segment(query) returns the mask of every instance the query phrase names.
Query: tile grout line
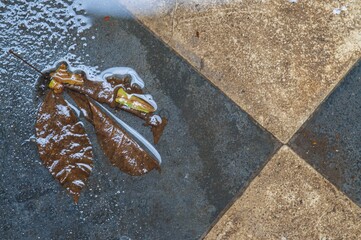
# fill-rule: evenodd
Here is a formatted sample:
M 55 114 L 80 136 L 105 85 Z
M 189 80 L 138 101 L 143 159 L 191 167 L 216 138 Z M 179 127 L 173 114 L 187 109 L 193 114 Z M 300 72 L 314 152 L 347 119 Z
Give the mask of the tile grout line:
M 321 173 L 317 170 L 309 163 L 296 152 L 289 146 L 285 144 L 284 146 L 286 146 L 289 150 L 300 158 L 306 165 L 310 167 L 312 171 L 318 175 L 325 181 L 329 184 L 334 188 L 335 188 L 337 192 L 341 194 L 341 195 L 349 200 L 351 204 L 352 204 L 358 208 L 361 209 L 361 206 L 360 206 L 356 203 L 345 193 L 336 186 L 331 182 Z
M 246 185 L 241 189 L 236 194 L 222 211 L 218 215 L 215 220 L 211 223 L 206 231 L 201 235 L 200 239 L 204 239 L 207 235 L 224 215 L 243 194 L 247 190 L 249 186 L 265 167 L 274 156 L 279 152 L 282 147 L 286 146 L 294 153 L 304 161 L 314 171 L 319 175 L 328 183 L 333 187 L 345 197 L 354 205 L 360 208 L 357 204 L 353 201 L 342 191 L 328 180 L 324 175 L 319 172 L 311 165 L 305 160 L 296 153 L 290 145 L 290 142 L 294 139 L 295 135 L 300 129 L 304 128 L 305 124 L 317 113 L 322 105 L 330 96 L 344 81 L 346 76 L 361 59 L 360 56 L 357 56 L 352 59 L 350 64 L 348 64 L 347 69 L 341 76 L 337 83 L 335 85 L 323 99 L 319 103 L 317 106 L 303 122 L 294 132 L 288 139 L 287 141 L 282 141 L 271 132 L 267 128 L 262 125 L 250 114 L 238 104 L 216 85 L 197 68 L 184 56 L 179 52 L 152 30 L 125 6 L 121 4 L 128 12 L 141 26 L 152 34 L 156 39 L 164 44 L 168 48 L 173 52 L 182 60 L 186 62 L 191 68 L 193 70 L 220 92 L 244 112 L 245 112 L 252 122 L 256 125 L 262 130 L 270 134 L 279 146 L 276 146 L 273 152 L 256 172 L 252 174 Z
M 121 6 L 128 11 L 129 14 L 141 25 L 148 31 L 158 40 L 161 42 L 173 52 L 190 66 L 196 72 L 206 80 L 214 87 L 235 104 L 250 117 L 253 122 L 262 129 L 271 134 L 273 138 L 277 139 L 281 143 L 287 145 L 295 135 L 314 114 L 328 97 L 335 91 L 345 77 L 353 67 L 360 60 L 361 62 L 361 55 L 352 57 L 350 61 L 351 63 L 347 65 L 347 70 L 340 74 L 339 79 L 333 88 L 329 90 L 328 94 L 323 97 L 319 102 L 314 109 L 304 121 L 300 124 L 298 128 L 296 128 L 290 136 L 284 141 L 279 138 L 260 123 L 247 111 L 230 97 L 214 83 L 193 64 L 183 55 L 173 47 L 171 46 L 172 38 L 168 40 L 164 39 L 150 28 L 130 10 L 123 4 L 120 3 Z M 175 9 L 179 6 L 175 6 Z M 173 37 L 173 31 L 172 34 Z
M 302 158 L 287 145 L 283 145 L 278 151 L 275 155 L 282 151 L 286 151 L 292 154 L 298 158 L 297 162 L 302 159 L 302 163 L 300 164 L 305 164 L 306 170 L 300 172 L 301 174 L 306 172 L 314 175 L 325 185 L 322 189 L 332 189 L 333 194 L 330 195 L 338 197 L 340 198 L 333 198 L 328 201 L 331 206 L 339 206 L 339 202 L 343 203 L 346 208 L 351 211 L 356 210 L 357 218 L 358 220 L 361 216 L 358 212 L 361 208 L 356 204 L 345 194 L 336 187 Z M 227 232 L 224 232 L 224 228 L 218 228 L 213 235 L 213 238 L 215 234 L 217 238 L 223 233 L 223 238 Z M 226 223 L 233 222 L 234 213 L 233 211 L 229 218 L 220 223 L 220 226 L 225 226 Z M 255 185 L 251 187 L 248 187 L 250 192 L 257 190 L 259 190 L 262 192 L 263 187 L 259 188 L 259 186 L 256 182 Z M 326 220 L 321 218 L 318 219 L 317 223 L 323 222 Z M 279 218 L 274 220 L 270 220 L 278 224 Z M 240 230 L 232 226 L 234 231 L 239 232 Z M 283 157 L 283 159 L 287 161 L 290 158 Z M 343 213 L 342 215 L 346 217 L 346 220 L 348 215 Z M 240 202 L 242 203 L 245 200 L 241 198 Z M 234 225 L 237 227 L 241 227 L 243 225 Z M 258 183 L 263 181 L 260 178 Z M 239 211 L 234 211 L 238 213 L 242 213 Z M 290 214 L 289 212 L 285 212 L 285 214 Z M 248 215 L 248 217 L 252 217 L 253 215 Z M 297 215 L 292 215 L 296 218 L 297 218 Z M 267 181 L 266 185 L 270 184 Z M 320 202 L 325 204 L 325 201 Z M 306 179 L 306 183 L 309 181 Z M 238 203 L 236 207 L 240 205 Z M 234 233 L 232 236 L 234 239 Z M 244 197 L 247 199 L 247 196 Z M 317 192 L 318 191 L 316 187 Z
M 349 67 L 345 73 L 343 74 L 341 79 L 330 92 L 321 102 L 315 110 L 307 119 L 302 125 L 293 135 L 285 145 L 291 149 L 298 156 L 305 162 L 310 166 L 328 182 L 333 186 L 340 192 L 345 196 L 354 204 L 360 208 L 361 208 L 355 201 L 348 197 L 346 193 L 341 189 L 337 186 L 330 182 L 324 174 L 319 171 L 303 158 L 294 150 L 292 146 L 292 142 L 296 137 L 297 132 L 304 129 L 309 121 L 319 112 L 322 106 L 329 98 L 340 86 L 346 80 L 346 76 L 360 63 L 361 65 L 361 58 L 355 58 L 357 59 L 351 63 L 353 64 L 348 64 L 352 67 Z
M 358 63 L 361 59 L 361 55 L 356 57 L 355 57 L 347 67 L 347 70 L 342 73 L 344 74 L 340 74 L 341 76 L 337 83 L 335 85 L 329 92 L 319 103 L 316 107 L 303 122 L 293 133 L 289 139 L 284 144 L 288 146 L 292 149 L 290 145 L 298 131 L 304 129 L 309 120 L 313 118 L 313 116 L 317 113 L 324 103 L 336 90 L 340 85 L 344 82 L 345 78 L 350 72 Z
M 224 92 L 217 86 L 212 82 L 192 64 L 184 57 L 177 51 L 155 33 L 149 28 L 132 13 L 129 9 L 122 5 L 128 12 L 143 28 L 151 33 L 155 38 L 161 42 L 168 48 L 177 56 L 188 64 L 190 68 L 200 75 L 203 79 L 209 83 L 224 96 L 237 106 L 241 111 L 245 113 L 248 118 L 259 128 L 266 133 L 270 135 L 271 139 L 275 141 L 275 147 L 268 157 L 263 163 L 258 170 L 253 173 L 243 188 L 239 190 L 226 206 L 224 207 L 212 223 L 209 225 L 207 230 L 201 235 L 199 239 L 204 239 L 206 236 L 224 215 L 243 194 L 247 190 L 249 186 L 253 181 L 265 167 L 268 163 L 279 151 L 285 144 L 280 140 L 271 132 L 269 131 L 253 118 L 253 116 L 251 115 L 232 99 Z
M 269 157 L 262 167 L 249 181 L 245 187 L 238 192 L 216 218 L 210 225 L 207 230 L 199 239 L 202 240 L 208 235 L 215 226 L 223 217 L 234 204 L 237 200 L 241 198 L 246 190 L 248 189 L 250 185 L 255 179 L 263 170 L 272 158 L 280 152 L 282 148 L 286 147 L 289 151 L 296 155 L 306 166 L 310 167 L 311 171 L 336 190 L 336 192 L 349 201 L 351 205 L 352 205 L 356 208 L 361 209 L 361 207 L 359 206 L 342 191 L 336 186 L 327 179 L 324 175 L 319 172 L 303 158 L 289 146 L 287 144 L 283 144 L 277 148 L 273 155 Z
M 135 15 L 130 11 L 127 7 L 120 3 L 121 6 L 125 8 L 128 12 L 145 30 L 149 32 L 159 41 L 163 44 L 169 49 L 178 57 L 182 60 L 186 62 L 188 66 L 198 74 L 205 80 L 213 87 L 234 104 L 243 112 L 246 113 L 247 117 L 257 126 L 262 130 L 271 135 L 271 136 L 276 142 L 282 144 L 280 145 L 285 144 L 284 142 L 279 139 L 276 135 L 271 132 L 257 121 L 256 119 L 238 104 L 216 85 L 207 77 L 182 55 L 168 43 L 159 36 L 153 31 Z
M 281 143 L 279 146 L 275 147 L 273 154 L 270 155 L 264 162 L 256 172 L 254 172 L 247 182 L 245 186 L 236 193 L 235 195 L 230 201 L 223 209 L 209 226 L 207 230 L 203 233 L 199 239 L 204 239 L 213 228 L 225 214 L 234 204 L 243 194 L 248 188 L 250 185 L 255 179 L 263 170 L 269 162 L 280 150 L 285 145 Z

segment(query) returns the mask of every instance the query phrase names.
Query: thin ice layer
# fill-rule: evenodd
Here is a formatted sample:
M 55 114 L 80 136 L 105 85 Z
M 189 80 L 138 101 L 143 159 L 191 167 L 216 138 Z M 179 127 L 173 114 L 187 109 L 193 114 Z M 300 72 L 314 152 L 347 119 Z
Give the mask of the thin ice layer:
M 83 126 L 64 99 L 62 95 L 49 91 L 44 101 L 39 110 L 35 127 L 36 131 L 37 143 L 41 160 L 51 173 L 69 193 L 77 204 L 81 192 L 93 168 L 93 154 L 90 141 L 85 132 Z

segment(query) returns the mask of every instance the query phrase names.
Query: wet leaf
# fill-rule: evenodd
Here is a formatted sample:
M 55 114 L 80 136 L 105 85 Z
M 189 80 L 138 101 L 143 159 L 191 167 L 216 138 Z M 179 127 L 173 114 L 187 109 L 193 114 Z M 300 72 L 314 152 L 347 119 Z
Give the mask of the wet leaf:
M 81 192 L 93 168 L 93 154 L 90 141 L 86 134 L 82 124 L 77 118 L 64 99 L 62 95 L 50 91 L 47 95 L 39 110 L 36 125 L 36 134 L 39 153 L 41 159 L 50 172 L 60 183 L 64 187 L 77 203 Z
M 116 102 L 129 108 L 138 111 L 146 113 L 151 113 L 155 111 L 156 109 L 150 104 L 143 99 L 137 96 L 132 94 L 128 94 L 123 88 L 119 88 L 117 92 Z
M 72 73 L 67 70 L 67 65 L 63 63 L 63 64 L 60 65 L 56 71 L 51 73 L 50 75 L 52 80 L 53 80 L 61 84 L 79 85 L 83 85 L 84 83 L 84 76 L 83 78 L 82 74 L 76 73 Z
M 72 99 L 74 100 L 78 107 L 81 111 L 86 119 L 91 123 L 94 125 L 93 122 L 93 115 L 89 102 L 88 97 L 75 91 L 70 90 L 70 91 L 67 92 Z
M 81 94 L 74 92 L 69 92 L 69 94 L 74 100 L 85 116 L 94 126 L 98 140 L 105 154 L 113 165 L 117 167 L 122 171 L 130 175 L 137 176 L 142 175 L 154 169 L 160 170 L 159 163 L 150 155 L 119 126 L 118 124 L 95 105 L 89 101 L 87 97 Z
M 117 107 L 134 115 L 144 120 L 146 126 L 150 126 L 153 134 L 154 143 L 157 144 L 167 123 L 167 119 L 163 117 L 153 114 L 155 110 L 152 105 L 132 94 L 143 94 L 142 89 L 131 85 L 129 78 L 109 78 L 105 81 L 92 81 L 84 78 L 84 85 L 63 85 L 67 88 L 86 95 L 98 102 L 107 104 L 113 108 Z
M 69 89 L 76 91 L 80 93 L 85 94 L 98 102 L 107 104 L 111 107 L 114 108 L 120 105 L 116 101 L 117 93 L 121 88 L 125 90 L 128 94 L 137 93 L 142 94 L 142 90 L 136 86 L 132 86 L 128 78 L 110 78 L 105 81 L 92 81 L 84 78 L 84 85 L 64 85 Z
M 60 83 L 54 80 L 51 80 L 48 86 L 51 89 L 56 93 L 62 93 L 64 89 L 64 88 L 63 84 Z
M 150 125 L 152 130 L 154 143 L 156 144 L 160 141 L 159 140 L 163 133 L 165 126 L 167 126 L 168 120 L 164 117 L 162 117 L 162 118 L 157 115 L 154 115 L 150 117 L 150 119 L 146 122 L 146 126 Z M 157 120 L 152 120 L 152 118 L 158 119 Z M 157 122 L 153 124 L 154 121 Z

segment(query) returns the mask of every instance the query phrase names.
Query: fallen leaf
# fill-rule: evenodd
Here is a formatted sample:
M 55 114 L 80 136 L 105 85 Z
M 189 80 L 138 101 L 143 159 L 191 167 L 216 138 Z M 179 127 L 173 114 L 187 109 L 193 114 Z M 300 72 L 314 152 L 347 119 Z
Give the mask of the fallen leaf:
M 133 96 L 136 100 L 132 102 L 132 98 L 128 94 L 143 94 L 143 90 L 134 85 L 131 85 L 130 79 L 126 77 L 124 78 L 116 78 L 112 77 L 114 78 L 109 78 L 105 81 L 92 81 L 84 78 L 84 85 L 78 85 L 64 84 L 65 87 L 72 90 L 86 95 L 98 102 L 108 104 L 111 108 L 116 108 L 116 107 L 133 114 L 138 117 L 145 121 L 145 126 L 150 126 L 153 134 L 154 143 L 157 144 L 162 134 L 164 129 L 168 122 L 165 117 L 161 117 L 151 112 L 153 111 L 152 106 L 141 99 L 137 98 Z M 120 104 L 118 103 L 125 100 L 124 99 L 132 104 Z M 124 93 L 122 94 L 128 96 L 125 98 L 120 98 L 119 93 Z M 148 113 L 143 111 L 138 111 L 141 109 L 148 109 Z M 135 106 L 132 109 L 131 106 Z
M 160 170 L 159 163 L 150 155 L 119 126 L 118 124 L 95 105 L 85 96 L 76 92 L 69 92 L 70 97 L 71 96 L 83 113 L 86 118 L 94 125 L 98 140 L 105 154 L 113 165 L 117 167 L 122 171 L 133 176 L 140 176 L 154 169 Z
M 37 140 L 37 144 L 41 160 L 51 173 L 69 193 L 73 198 L 75 203 L 77 203 L 81 192 L 93 168 L 93 154 L 90 141 L 81 122 L 77 118 L 61 94 L 56 94 L 52 91 L 49 91 L 38 112 L 36 125 L 35 126 Z

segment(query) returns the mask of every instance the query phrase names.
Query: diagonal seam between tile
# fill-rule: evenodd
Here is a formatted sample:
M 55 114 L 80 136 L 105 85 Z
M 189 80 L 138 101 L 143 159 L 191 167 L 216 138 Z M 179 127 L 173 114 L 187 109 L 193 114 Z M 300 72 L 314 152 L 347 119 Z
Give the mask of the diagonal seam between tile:
M 219 213 L 215 220 L 209 225 L 208 229 L 204 232 L 200 238 L 200 239 L 204 239 L 207 235 L 219 221 L 234 204 L 243 194 L 254 180 L 263 170 L 267 165 L 272 158 L 279 152 L 281 148 L 285 146 L 281 144 L 277 147 L 276 147 L 273 154 L 269 156 L 259 169 L 255 172 L 252 175 L 249 180 L 243 188 L 239 190 L 236 194 L 223 210 Z
M 361 57 L 357 56 L 351 59 L 350 62 L 338 79 L 337 82 L 331 90 L 329 90 L 328 94 L 323 97 L 311 112 L 307 118 L 302 121 L 299 128 L 295 129 L 288 139 L 284 141 L 281 140 L 277 137 L 271 132 L 260 124 L 256 119 L 237 103 L 231 98 L 222 90 L 216 85 L 197 68 L 184 56 L 174 48 L 170 44 L 166 42 L 157 34 L 128 9 L 130 13 L 137 21 L 139 23 L 161 42 L 170 49 L 179 57 L 184 61 L 188 63 L 188 65 L 211 84 L 212 86 L 223 94 L 234 103 L 242 109 L 255 124 L 263 130 L 269 133 L 277 142 L 284 143 L 284 145 L 281 145 L 276 148 L 274 154 L 267 159 L 258 171 L 254 173 L 244 188 L 240 190 L 237 194 L 232 200 L 222 211 L 217 217 L 215 221 L 211 224 L 209 228 L 201 237 L 202 240 L 215 225 L 233 205 L 235 201 L 241 197 L 244 192 L 264 168 L 272 158 L 272 157 L 278 153 L 281 148 L 285 146 L 289 147 L 292 152 L 298 156 L 300 156 L 294 152 L 292 148 L 289 144 L 293 138 L 296 132 L 303 128 L 307 122 L 311 119 L 321 106 L 329 97 L 340 85 L 343 81 L 345 77 L 356 63 L 357 64 L 360 58 Z M 358 207 L 358 205 L 353 201 L 342 191 L 337 187 L 325 178 L 326 177 L 315 169 L 308 163 L 302 158 L 300 157 L 305 163 L 313 169 L 327 182 L 337 189 L 338 191 L 355 205 Z
M 297 131 L 295 131 L 293 135 L 289 140 L 286 145 L 295 153 L 299 156 L 301 156 L 299 154 L 295 152 L 293 147 L 292 146 L 292 141 L 294 141 L 297 136 L 296 133 L 299 131 L 301 131 L 307 127 L 307 123 L 321 110 L 322 106 L 330 97 L 340 86 L 345 80 L 346 82 L 346 76 L 353 70 L 355 66 L 361 62 L 361 58 L 357 58 L 355 62 L 352 63 L 350 68 L 347 69 L 343 75 L 341 79 L 332 90 L 322 101 L 318 106 Z M 301 157 L 304 161 L 314 169 L 325 179 L 332 184 L 335 188 L 336 186 L 337 190 L 343 193 L 343 195 L 347 196 L 347 194 L 339 187 L 335 185 L 328 180 L 326 175 L 319 171 L 305 160 L 305 159 Z M 353 200 L 351 198 L 347 197 L 348 198 L 355 204 L 357 205 L 357 203 Z
M 250 114 L 242 107 L 237 103 L 227 94 L 214 83 L 199 70 L 186 58 L 181 54 L 174 48 L 169 44 L 166 42 L 157 34 L 144 23 L 135 15 L 124 5 L 120 3 L 119 3 L 123 8 L 127 10 L 130 15 L 145 29 L 151 33 L 155 38 L 163 44 L 169 49 L 177 56 L 184 61 L 198 74 L 209 83 L 216 89 L 220 92 L 233 103 L 237 106 L 244 112 L 247 114 L 247 115 L 252 121 L 257 126 L 268 134 L 270 134 L 275 141 L 280 144 L 284 144 L 275 134 L 271 132 L 262 125 Z M 279 149 L 277 147 L 277 149 L 275 151 Z
M 329 92 L 319 103 L 311 113 L 303 122 L 300 126 L 300 127 L 296 129 L 288 139 L 287 141 L 283 143 L 293 149 L 291 146 L 291 142 L 294 140 L 295 136 L 296 133 L 301 130 L 304 129 L 309 120 L 313 118 L 313 117 L 319 110 L 325 102 L 334 92 L 345 80 L 345 78 L 352 70 L 358 63 L 361 59 L 361 55 L 357 57 L 350 62 L 350 63 L 342 74 L 340 74 L 340 77 L 338 81 L 335 85 Z
M 247 109 L 246 111 L 246 106 L 242 106 L 234 100 L 231 96 L 221 89 L 221 86 L 218 87 L 208 76 L 207 72 L 203 73 L 201 71 L 202 69 L 197 68 L 196 63 L 192 63 L 191 59 L 183 54 L 183 51 L 178 51 L 182 49 L 177 50 L 177 46 L 182 43 L 179 43 L 172 47 L 172 40 L 163 37 L 154 30 L 149 26 L 130 9 L 124 4 L 120 3 L 138 22 L 154 36 L 177 55 L 182 59 L 188 63 L 195 71 L 209 82 L 219 91 L 221 92 L 239 106 L 243 111 L 247 113 L 250 118 L 259 126 L 264 129 L 268 132 L 275 138 L 283 144 L 287 144 L 293 136 L 313 114 L 323 102 L 338 85 L 339 87 L 339 83 L 343 78 L 343 77 L 361 56 L 357 56 L 353 55 L 347 62 L 349 63 L 345 68 L 346 70 L 342 72 L 336 80 L 334 80 L 335 84 L 331 89 L 327 90 L 329 92 L 321 99 L 315 99 L 315 104 L 309 112 L 308 116 L 303 116 L 303 119 L 299 119 L 297 125 L 287 137 L 283 139 L 281 135 L 277 137 L 278 133 L 273 131 L 272 126 L 263 125 L 262 123 L 257 120 L 257 116 L 253 116 Z M 171 14 L 173 18 L 173 16 L 178 7 L 178 3 L 176 0 L 175 5 Z
M 282 150 L 286 149 L 299 158 L 300 161 L 301 159 L 304 165 L 305 163 L 305 166 L 308 166 L 309 170 L 310 171 L 317 176 L 326 183 L 332 188 L 341 196 L 342 196 L 344 200 L 349 201 L 350 205 L 351 203 L 351 208 L 360 209 L 361 209 L 357 204 L 353 202 L 350 198 L 341 191 L 333 184 L 329 181 L 321 174 L 316 170 L 306 161 L 295 152 L 294 153 L 293 149 L 286 145 L 281 146 L 278 150 L 273 156 L 277 156 Z M 237 199 L 231 203 L 229 207 L 228 205 L 227 208 L 216 220 L 218 221 L 213 223 L 208 231 L 203 235 L 202 235 L 201 239 L 204 239 L 212 230 L 215 226 L 232 206 L 235 202 L 237 200 L 242 196 L 245 191 L 249 188 L 251 184 L 255 179 L 252 179 L 252 180 L 248 185 L 247 187 Z M 270 162 L 268 161 L 266 165 Z
M 356 207 L 360 209 L 361 209 L 361 207 L 350 198 L 349 198 L 347 194 L 346 194 L 335 185 L 326 178 L 323 174 L 318 171 L 310 164 L 296 152 L 288 145 L 282 145 L 288 147 L 291 152 L 296 155 L 308 166 L 318 175 L 325 181 L 337 190 L 341 195 L 347 199 Z

